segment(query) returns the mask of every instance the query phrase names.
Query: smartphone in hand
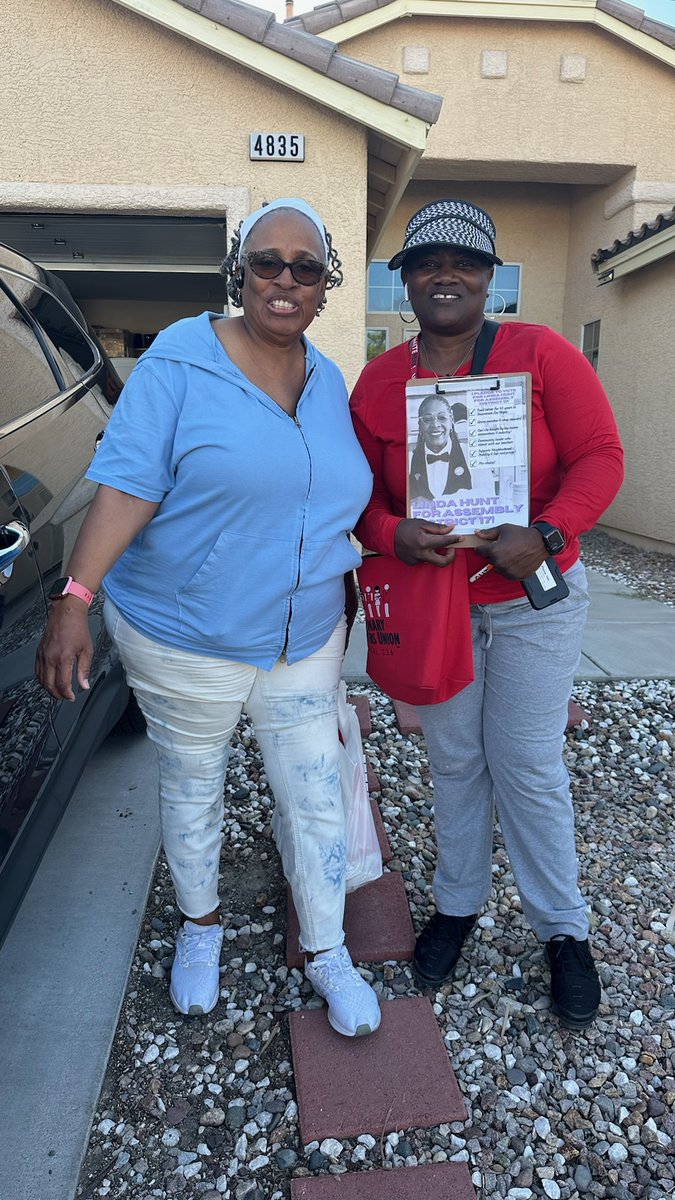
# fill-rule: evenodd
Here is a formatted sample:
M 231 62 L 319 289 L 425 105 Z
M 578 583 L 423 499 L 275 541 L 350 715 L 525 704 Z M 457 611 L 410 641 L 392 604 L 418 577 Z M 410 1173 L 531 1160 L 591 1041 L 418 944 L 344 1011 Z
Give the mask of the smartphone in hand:
M 536 609 L 542 609 L 568 596 L 569 588 L 562 574 L 554 556 L 548 556 L 535 573 L 520 582 L 532 607 Z

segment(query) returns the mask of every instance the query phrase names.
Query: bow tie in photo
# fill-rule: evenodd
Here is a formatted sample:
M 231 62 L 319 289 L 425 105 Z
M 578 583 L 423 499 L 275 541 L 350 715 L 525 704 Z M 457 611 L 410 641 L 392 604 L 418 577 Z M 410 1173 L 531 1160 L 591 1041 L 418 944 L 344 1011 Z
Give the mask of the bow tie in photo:
M 439 462 L 450 463 L 451 456 L 449 452 L 445 452 L 439 455 L 427 454 L 426 460 L 427 464 L 430 464 Z

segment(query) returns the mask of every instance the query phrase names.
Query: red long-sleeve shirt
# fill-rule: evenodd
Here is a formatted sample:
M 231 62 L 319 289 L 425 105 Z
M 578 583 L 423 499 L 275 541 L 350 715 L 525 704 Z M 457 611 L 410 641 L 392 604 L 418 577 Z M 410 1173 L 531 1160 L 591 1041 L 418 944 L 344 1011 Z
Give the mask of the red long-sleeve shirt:
M 491 373 L 531 372 L 532 378 L 532 409 L 530 482 L 530 521 L 545 520 L 560 529 L 565 537 L 565 549 L 556 558 L 563 572 L 579 558 L 579 534 L 591 528 L 616 496 L 623 479 L 623 452 L 611 406 L 595 371 L 574 345 L 548 327 L 515 322 L 500 325 L 484 371 Z M 403 343 L 370 362 L 363 370 L 352 395 L 351 407 L 355 430 L 374 475 L 373 495 L 356 528 L 355 534 L 367 549 L 393 556 L 395 527 L 406 514 L 406 448 L 405 385 L 411 375 L 409 343 Z M 492 571 L 468 587 L 471 602 L 488 603 L 523 597 L 520 584 Z M 457 566 L 463 559 L 469 576 L 485 565 L 485 560 L 469 548 L 458 553 Z M 431 372 L 418 369 L 419 378 L 434 377 Z M 468 364 L 457 376 L 470 373 Z

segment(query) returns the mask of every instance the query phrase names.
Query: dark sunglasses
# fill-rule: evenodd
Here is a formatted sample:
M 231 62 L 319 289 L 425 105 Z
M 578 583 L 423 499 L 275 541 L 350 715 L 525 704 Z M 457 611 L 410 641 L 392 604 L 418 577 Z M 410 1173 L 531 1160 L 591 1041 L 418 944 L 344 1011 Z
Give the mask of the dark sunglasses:
M 279 277 L 286 267 L 290 269 L 293 279 L 298 283 L 305 286 L 316 285 L 326 273 L 326 266 L 318 261 L 311 259 L 299 259 L 288 263 L 275 253 L 265 251 L 246 253 L 245 258 L 254 274 L 263 279 L 270 280 Z

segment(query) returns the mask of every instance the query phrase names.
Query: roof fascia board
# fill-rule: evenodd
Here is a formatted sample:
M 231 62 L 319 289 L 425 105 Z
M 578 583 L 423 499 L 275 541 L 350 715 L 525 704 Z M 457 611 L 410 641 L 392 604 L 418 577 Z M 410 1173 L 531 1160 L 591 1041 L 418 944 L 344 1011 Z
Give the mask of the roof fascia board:
M 395 0 L 393 2 L 354 19 L 324 30 L 320 34 L 338 45 L 401 18 L 417 16 L 447 17 L 479 19 L 551 21 L 582 24 L 594 24 L 666 64 L 675 67 L 675 50 L 618 19 L 597 9 L 594 0 L 575 0 L 569 3 L 561 3 L 554 0 Z
M 552 0 L 396 0 L 370 12 L 322 31 L 321 35 L 338 44 L 401 18 L 417 16 L 534 20 L 577 22 L 581 20 L 592 22 L 595 17 L 595 0 L 575 0 L 569 3 Z
M 613 257 L 604 261 L 600 266 L 598 272 L 598 283 L 602 284 L 611 282 L 653 263 L 675 252 L 675 226 L 671 226 L 666 229 L 632 246 Z
M 396 211 L 410 179 L 413 178 L 416 168 L 422 156 L 422 151 L 411 148 L 402 154 L 396 168 L 396 182 L 387 190 L 387 201 L 386 208 L 377 216 L 375 228 L 368 237 L 367 248 L 367 264 L 371 262 L 375 255 L 388 224 Z
M 606 13 L 596 10 L 594 24 L 671 67 L 675 67 L 675 49 L 668 46 L 647 34 L 633 28 L 624 22 Z
M 169 0 L 114 0 L 118 5 L 146 18 L 263 76 L 341 114 L 408 148 L 424 149 L 428 127 L 425 122 L 357 91 L 244 36 Z

